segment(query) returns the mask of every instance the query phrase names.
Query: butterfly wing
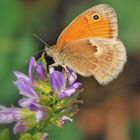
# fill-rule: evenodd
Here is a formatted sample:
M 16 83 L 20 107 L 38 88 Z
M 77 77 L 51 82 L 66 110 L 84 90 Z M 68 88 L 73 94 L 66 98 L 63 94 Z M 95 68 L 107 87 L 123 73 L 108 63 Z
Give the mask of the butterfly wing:
M 110 82 L 112 80 L 117 77 L 117 75 L 121 72 L 126 61 L 126 51 L 124 46 L 121 41 L 117 40 L 118 33 L 117 18 L 114 9 L 107 5 L 103 4 L 102 4 L 91 8 L 86 11 L 80 15 L 62 32 L 57 41 L 56 46 L 55 48 L 54 46 L 54 51 L 53 56 L 57 51 L 56 55 L 57 54 L 55 58 L 61 62 L 62 60 L 64 65 L 69 67 L 76 71 L 78 73 L 84 76 L 91 76 L 93 75 L 97 81 L 101 84 L 106 84 Z M 57 59 L 61 57 L 61 60 Z
M 67 43 L 74 40 L 83 39 L 93 37 L 112 38 L 117 38 L 118 32 L 117 21 L 117 17 L 115 12 L 113 8 L 112 9 L 109 5 L 103 4 L 92 7 L 80 15 L 67 27 L 65 29 L 61 34 L 58 39 L 56 45 L 57 48 L 60 49 Z
M 63 55 L 65 58 L 65 62 L 66 66 L 70 67 L 78 73 L 84 76 L 89 76 L 93 75 L 97 81 L 101 84 L 106 84 L 110 82 L 111 80 L 115 79 L 122 70 L 127 58 L 126 57 L 126 51 L 124 46 L 122 42 L 118 40 L 111 39 L 93 38 L 88 38 L 90 39 L 85 39 L 81 40 L 73 41 L 67 44 L 63 49 Z

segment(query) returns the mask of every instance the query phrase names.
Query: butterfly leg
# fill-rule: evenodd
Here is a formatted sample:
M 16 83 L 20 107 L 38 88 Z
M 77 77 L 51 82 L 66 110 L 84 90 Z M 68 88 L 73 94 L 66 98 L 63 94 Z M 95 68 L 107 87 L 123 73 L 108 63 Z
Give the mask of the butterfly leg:
M 49 64 L 49 68 L 53 67 L 57 67 L 59 64 L 55 62 L 56 63 L 54 63 L 50 65 Z M 68 71 L 67 67 L 64 65 L 62 65 L 63 68 L 67 71 Z
M 61 66 L 67 71 L 65 72 L 68 72 L 68 68 L 64 65 Z
M 56 67 L 60 64 L 56 63 L 52 63 L 54 64 L 49 65 L 49 68 L 54 67 Z

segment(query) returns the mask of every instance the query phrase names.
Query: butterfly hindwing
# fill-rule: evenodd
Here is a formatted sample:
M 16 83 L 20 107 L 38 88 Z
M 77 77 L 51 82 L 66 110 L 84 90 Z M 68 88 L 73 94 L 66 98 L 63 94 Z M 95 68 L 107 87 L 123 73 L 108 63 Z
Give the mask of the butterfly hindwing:
M 85 39 L 74 41 L 73 41 L 65 46 L 63 50 L 63 56 L 67 56 L 65 58 L 65 62 L 66 66 L 70 67 L 78 73 L 84 76 L 91 76 L 93 75 L 97 81 L 101 84 L 106 84 L 110 82 L 111 80 L 115 79 L 122 70 L 124 65 L 126 61 L 126 51 L 124 46 L 122 42 L 118 40 L 111 39 L 95 38 L 88 38 L 90 39 Z

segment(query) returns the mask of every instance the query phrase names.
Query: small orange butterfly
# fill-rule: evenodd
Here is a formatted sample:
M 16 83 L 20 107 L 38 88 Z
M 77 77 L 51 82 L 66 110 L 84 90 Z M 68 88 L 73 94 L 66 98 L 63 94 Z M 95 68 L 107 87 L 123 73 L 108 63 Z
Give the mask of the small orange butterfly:
M 118 74 L 122 71 L 123 67 L 127 60 L 126 51 L 125 47 L 121 41 L 117 39 L 118 33 L 117 17 L 115 12 L 114 9 L 109 6 L 105 4 L 101 4 L 93 7 L 84 12 L 75 19 L 72 22 L 61 34 L 58 39 L 56 45 L 50 48 L 46 48 L 46 53 L 53 58 L 55 62 L 54 65 L 59 65 L 73 69 L 76 72 L 83 76 L 94 76 L 97 81 L 101 84 L 106 84 L 118 76 Z

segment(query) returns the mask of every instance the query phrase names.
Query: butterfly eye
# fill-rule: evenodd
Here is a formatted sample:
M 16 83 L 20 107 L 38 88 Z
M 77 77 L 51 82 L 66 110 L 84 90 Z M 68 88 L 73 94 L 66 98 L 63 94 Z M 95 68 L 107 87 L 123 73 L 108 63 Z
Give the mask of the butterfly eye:
M 99 18 L 99 15 L 95 14 L 97 15 L 93 15 L 93 19 L 96 20 L 100 19 Z

